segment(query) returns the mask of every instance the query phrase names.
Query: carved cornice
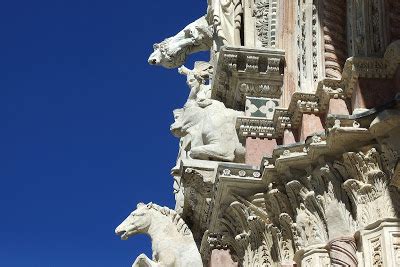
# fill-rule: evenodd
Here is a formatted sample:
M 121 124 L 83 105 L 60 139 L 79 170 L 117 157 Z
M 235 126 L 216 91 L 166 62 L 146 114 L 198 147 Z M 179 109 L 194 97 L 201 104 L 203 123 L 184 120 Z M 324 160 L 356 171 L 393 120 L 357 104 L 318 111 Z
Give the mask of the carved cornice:
M 245 96 L 251 96 L 273 98 L 280 98 L 282 92 L 283 78 L 283 73 L 284 51 L 277 49 L 270 49 L 262 48 L 256 49 L 240 47 L 225 46 L 220 50 L 218 61 L 215 68 L 216 69 L 212 85 L 212 98 L 224 102 L 227 107 L 239 110 L 243 110 L 245 101 Z
M 212 211 L 212 218 L 210 218 L 210 223 L 209 230 L 215 232 L 222 230 L 218 228 L 218 219 L 227 207 L 236 199 L 235 195 L 251 195 L 262 191 L 264 187 L 261 177 L 261 173 L 259 169 L 249 165 L 221 163 L 219 164 L 215 183 L 213 188 Z
M 288 109 L 276 108 L 272 119 L 247 117 L 239 117 L 236 123 L 236 127 L 238 134 L 241 138 L 248 137 L 271 138 L 281 138 L 285 129 L 296 129 L 301 126 L 302 114 L 327 114 L 330 99 L 341 99 L 346 100 L 352 96 L 352 91 L 358 78 L 382 78 L 389 79 L 393 77 L 400 62 L 400 40 L 389 45 L 383 58 L 351 58 L 346 61 L 342 79 L 334 79 L 328 78 L 319 82 L 317 89 L 315 93 L 305 93 L 297 92 L 293 94 Z M 344 118 L 341 121 L 341 126 L 351 126 L 354 120 L 349 123 L 348 119 Z M 330 125 L 329 127 L 333 126 L 332 116 L 328 116 L 327 120 Z M 378 107 L 369 111 L 371 113 L 375 113 L 377 108 L 381 110 L 387 107 Z
M 360 78 L 369 78 L 392 79 L 400 63 L 400 40 L 394 42 L 388 46 L 385 53 L 383 58 L 367 58 L 353 57 L 348 59 L 345 64 L 342 77 L 343 83 L 345 85 L 344 92 L 347 97 L 351 97 L 356 81 Z
M 238 130 L 238 135 L 241 137 L 248 137 L 269 138 L 276 138 L 276 130 L 275 130 L 273 121 L 265 118 L 249 117 L 238 117 L 236 123 L 236 127 Z

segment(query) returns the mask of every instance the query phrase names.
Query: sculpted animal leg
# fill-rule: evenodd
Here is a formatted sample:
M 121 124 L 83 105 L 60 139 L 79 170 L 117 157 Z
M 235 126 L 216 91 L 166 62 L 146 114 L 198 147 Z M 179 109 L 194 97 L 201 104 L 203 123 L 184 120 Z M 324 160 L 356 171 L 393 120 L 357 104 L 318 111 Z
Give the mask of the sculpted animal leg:
M 136 259 L 132 266 L 133 267 L 159 267 L 159 265 L 153 261 L 148 258 L 145 254 L 140 254 Z
M 210 159 L 226 161 L 233 161 L 234 157 L 234 148 L 229 148 L 231 147 L 222 148 L 223 144 L 208 144 L 210 145 L 205 145 L 197 147 L 192 148 L 190 152 L 190 156 L 195 159 L 199 159 L 206 160 Z

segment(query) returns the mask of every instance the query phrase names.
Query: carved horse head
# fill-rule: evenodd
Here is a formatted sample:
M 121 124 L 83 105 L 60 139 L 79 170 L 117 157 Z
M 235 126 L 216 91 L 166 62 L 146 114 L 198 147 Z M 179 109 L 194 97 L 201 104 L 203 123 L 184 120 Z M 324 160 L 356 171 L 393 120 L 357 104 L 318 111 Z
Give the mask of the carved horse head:
M 150 204 L 146 205 L 142 203 L 137 204 L 137 209 L 132 212 L 115 230 L 115 233 L 120 236 L 122 240 L 126 240 L 130 237 L 134 235 L 140 233 L 146 233 L 151 224 L 151 220 L 152 216 L 149 207 Z
M 176 68 L 183 65 L 188 55 L 200 51 L 210 50 L 212 43 L 212 28 L 208 23 L 204 16 L 188 25 L 182 30 L 174 36 L 166 39 L 160 43 L 156 43 L 153 47 L 154 51 L 150 56 L 147 62 L 152 65 L 160 65 L 166 68 Z

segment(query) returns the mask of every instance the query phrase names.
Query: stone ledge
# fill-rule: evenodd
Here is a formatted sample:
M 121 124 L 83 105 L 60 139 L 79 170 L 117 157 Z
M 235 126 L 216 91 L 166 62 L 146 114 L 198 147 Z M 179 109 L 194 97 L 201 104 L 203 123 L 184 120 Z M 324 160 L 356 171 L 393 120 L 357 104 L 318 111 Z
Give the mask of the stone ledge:
M 212 84 L 212 98 L 223 102 L 228 108 L 232 108 L 238 110 L 243 110 L 245 103 L 245 96 L 252 96 L 279 99 L 282 93 L 283 78 L 284 50 L 260 48 L 257 49 L 241 47 L 225 46 L 220 51 L 218 60 L 216 64 Z

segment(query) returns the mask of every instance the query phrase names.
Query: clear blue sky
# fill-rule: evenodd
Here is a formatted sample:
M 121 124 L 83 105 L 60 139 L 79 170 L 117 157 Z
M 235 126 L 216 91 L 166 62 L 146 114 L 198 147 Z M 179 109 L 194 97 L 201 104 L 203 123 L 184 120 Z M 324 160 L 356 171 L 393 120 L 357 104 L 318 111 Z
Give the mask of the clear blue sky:
M 130 266 L 137 255 L 144 252 L 151 256 L 150 239 L 144 236 L 138 236 L 123 242 L 114 233 L 114 229 L 140 201 L 156 203 L 173 207 L 172 179 L 169 173 L 176 160 L 178 140 L 169 133 L 169 126 L 173 121 L 172 110 L 182 106 L 188 93 L 184 77 L 171 70 L 149 66 L 146 61 L 154 43 L 177 32 L 206 11 L 206 0 L 154 0 L 150 1 L 124 0 L 107 1 L 101 0 L 3 0 L 0 4 L 0 183 L 0 266 L 11 267 L 16 266 L 27 267 Z M 206 59 L 204 52 L 200 57 Z

